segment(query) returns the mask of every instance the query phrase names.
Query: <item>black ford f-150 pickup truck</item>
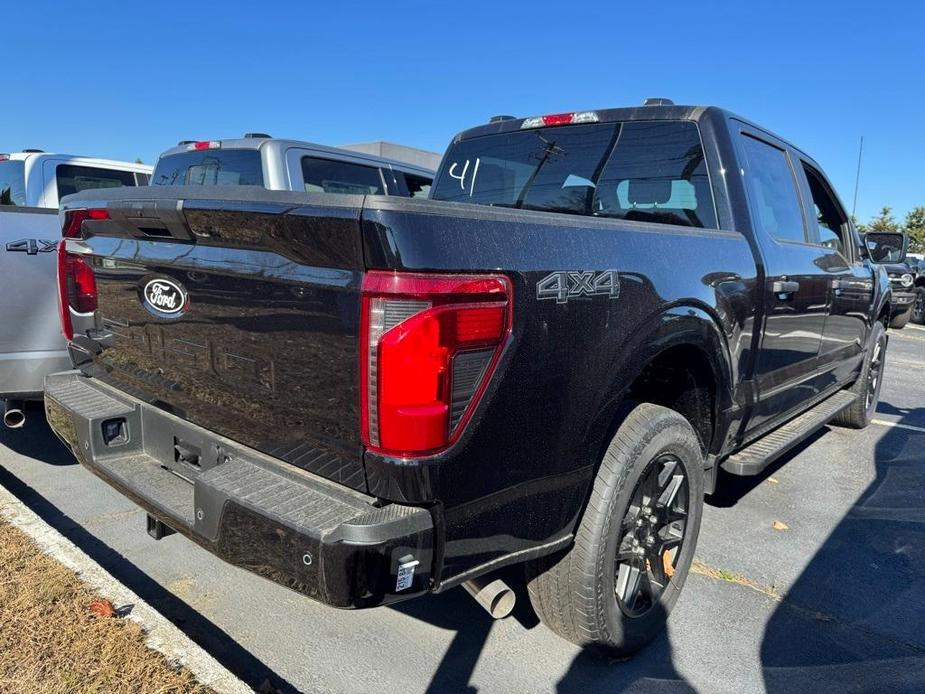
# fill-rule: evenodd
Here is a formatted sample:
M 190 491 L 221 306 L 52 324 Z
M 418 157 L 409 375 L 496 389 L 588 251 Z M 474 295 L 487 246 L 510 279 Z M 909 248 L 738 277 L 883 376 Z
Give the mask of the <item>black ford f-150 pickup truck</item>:
M 530 598 L 543 623 L 573 642 L 629 653 L 657 634 L 686 580 L 697 540 L 704 495 L 714 491 L 721 468 L 735 475 L 753 475 L 827 422 L 864 428 L 877 405 L 891 310 L 889 281 L 871 260 L 825 176 L 808 155 L 752 123 L 719 109 L 663 104 L 520 119 L 501 118 L 457 135 L 446 153 L 429 200 L 277 192 L 251 188 L 158 187 L 140 191 L 97 191 L 67 198 L 62 207 L 66 237 L 59 248 L 63 315 L 75 369 L 46 379 L 47 419 L 81 462 L 147 510 L 152 535 L 175 529 L 223 558 L 332 606 L 363 608 L 448 589 L 518 563 L 526 564 Z

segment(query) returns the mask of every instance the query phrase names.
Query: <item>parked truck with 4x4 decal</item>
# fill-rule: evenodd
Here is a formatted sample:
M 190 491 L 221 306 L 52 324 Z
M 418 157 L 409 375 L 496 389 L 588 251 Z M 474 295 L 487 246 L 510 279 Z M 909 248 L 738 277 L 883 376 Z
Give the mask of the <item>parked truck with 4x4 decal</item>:
M 45 375 L 69 367 L 70 361 L 61 331 L 57 305 L 56 248 L 61 236 L 61 226 L 57 218 L 59 198 L 87 189 L 146 185 L 152 168 L 142 164 L 44 152 L 34 148 L 20 152 L 0 154 L 0 285 L 3 289 L 4 307 L 0 324 L 0 400 L 4 401 L 3 421 L 8 427 L 19 428 L 26 422 L 23 401 L 41 399 Z
M 141 200 L 133 191 L 99 191 L 70 197 L 61 205 L 70 235 L 62 253 L 62 287 L 74 276 L 86 277 L 87 304 L 75 305 L 61 292 L 74 369 L 46 379 L 48 421 L 81 462 L 147 510 L 152 535 L 174 529 L 227 560 L 329 605 L 348 608 L 382 605 L 465 584 L 497 613 L 510 603 L 506 583 L 489 580 L 501 566 L 524 564 L 531 602 L 544 623 L 566 639 L 624 654 L 640 647 L 658 633 L 680 592 L 693 558 L 704 500 L 726 473 L 752 476 L 828 422 L 855 428 L 867 426 L 878 403 L 891 309 L 890 281 L 869 255 L 822 170 L 808 155 L 761 127 L 718 108 L 677 106 L 662 100 L 640 107 L 493 120 L 453 138 L 427 200 L 363 195 L 318 195 L 237 187 L 152 187 Z

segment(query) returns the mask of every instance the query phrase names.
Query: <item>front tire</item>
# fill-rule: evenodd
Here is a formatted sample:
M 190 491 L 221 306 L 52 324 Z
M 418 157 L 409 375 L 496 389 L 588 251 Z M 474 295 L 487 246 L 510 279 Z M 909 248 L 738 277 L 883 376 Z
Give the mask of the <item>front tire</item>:
M 581 646 L 594 646 L 614 655 L 626 655 L 640 649 L 659 634 L 680 593 L 691 564 L 699 530 L 703 504 L 703 459 L 699 439 L 686 419 L 673 410 L 646 402 L 635 407 L 621 424 L 604 455 L 572 547 L 568 551 L 539 559 L 527 565 L 530 601 L 542 622 L 558 635 Z
M 918 324 L 925 324 L 925 287 L 917 287 L 915 291 L 915 302 L 913 306 L 912 317 L 912 321 Z
M 849 391 L 857 396 L 854 402 L 833 419 L 832 423 L 839 426 L 857 429 L 867 428 L 877 408 L 882 382 L 887 345 L 887 334 L 884 325 L 878 321 L 874 325 L 869 340 L 868 353 L 861 371 L 855 383 Z
M 899 314 L 892 318 L 888 326 L 892 329 L 902 329 L 909 323 L 913 310 L 911 307 L 910 309 L 901 314 Z

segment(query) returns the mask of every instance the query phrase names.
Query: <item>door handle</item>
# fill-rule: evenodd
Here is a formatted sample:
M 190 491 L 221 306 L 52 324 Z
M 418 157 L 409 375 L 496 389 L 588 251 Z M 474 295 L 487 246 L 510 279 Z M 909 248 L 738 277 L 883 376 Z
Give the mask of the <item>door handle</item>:
M 795 281 L 774 281 L 772 287 L 773 294 L 788 296 L 797 292 L 800 287 L 799 283 Z

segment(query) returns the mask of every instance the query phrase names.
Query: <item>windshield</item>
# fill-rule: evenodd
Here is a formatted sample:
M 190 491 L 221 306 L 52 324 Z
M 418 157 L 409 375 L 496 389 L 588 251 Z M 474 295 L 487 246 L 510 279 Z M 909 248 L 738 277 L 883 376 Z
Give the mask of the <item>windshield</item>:
M 26 206 L 24 171 L 24 162 L 20 160 L 9 160 L 0 162 L 0 205 Z
M 180 153 L 163 157 L 158 161 L 150 185 L 242 185 L 263 186 L 261 155 L 258 150 L 228 150 L 215 149 Z
M 716 227 L 715 209 L 697 126 L 693 122 L 669 121 L 638 121 L 539 128 L 465 139 L 451 146 L 431 195 L 432 199 L 701 227 Z

